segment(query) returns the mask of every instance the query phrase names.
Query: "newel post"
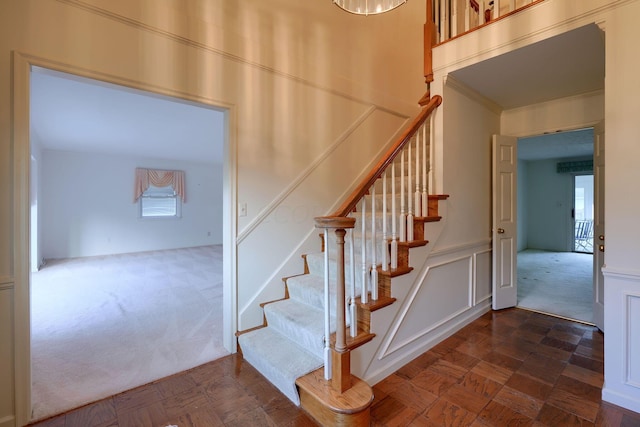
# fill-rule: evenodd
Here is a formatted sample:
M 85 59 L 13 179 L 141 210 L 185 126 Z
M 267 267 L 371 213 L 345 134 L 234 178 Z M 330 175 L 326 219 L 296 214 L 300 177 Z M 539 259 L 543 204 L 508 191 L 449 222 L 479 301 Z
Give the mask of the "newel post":
M 331 358 L 330 363 L 325 356 L 325 367 L 329 362 L 331 366 L 331 384 L 333 389 L 341 393 L 349 389 L 351 385 L 350 362 L 350 353 L 346 344 L 346 320 L 345 315 L 346 305 L 345 290 L 345 262 L 344 249 L 346 229 L 355 227 L 355 219 L 348 217 L 317 217 L 315 221 L 315 226 L 324 230 L 334 230 L 336 237 L 336 302 L 335 306 L 336 328 L 336 336 L 335 343 L 331 351 Z M 330 303 L 325 301 L 325 339 L 328 340 L 329 334 Z M 328 277 L 325 277 L 325 295 L 329 294 L 329 284 Z M 328 253 L 330 241 L 325 241 L 325 253 Z

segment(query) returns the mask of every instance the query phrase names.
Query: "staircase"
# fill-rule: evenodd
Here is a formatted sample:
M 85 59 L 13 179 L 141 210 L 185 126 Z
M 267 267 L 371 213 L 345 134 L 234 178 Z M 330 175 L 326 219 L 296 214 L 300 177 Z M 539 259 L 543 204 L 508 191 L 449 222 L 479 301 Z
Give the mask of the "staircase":
M 264 322 L 262 326 L 238 334 L 238 343 L 244 358 L 260 372 L 294 403 L 301 406 L 323 425 L 369 425 L 369 408 L 373 399 L 371 387 L 351 374 L 350 352 L 375 338 L 370 327 L 374 312 L 395 302 L 392 293 L 393 278 L 412 271 L 409 261 L 411 248 L 428 245 L 424 224 L 440 220 L 437 204 L 448 196 L 426 195 L 426 171 L 420 182 L 417 177 L 408 191 L 399 191 L 412 181 L 408 174 L 415 160 L 418 177 L 420 169 L 428 170 L 420 161 L 420 155 L 414 151 L 414 157 L 399 154 L 415 141 L 416 152 L 420 144 L 420 131 L 425 136 L 428 115 L 442 102 L 438 96 L 425 109 L 340 209 L 331 217 L 316 218 L 316 227 L 324 229 L 319 238 L 321 251 L 304 255 L 304 273 L 283 279 L 285 284 L 285 298 L 263 304 Z M 413 218 L 410 197 L 413 202 L 415 183 L 424 183 L 424 194 L 415 195 L 416 202 L 422 205 L 414 211 L 425 214 Z M 384 171 L 395 171 L 390 179 Z M 422 157 L 427 158 L 424 142 Z M 406 173 L 396 175 L 395 169 Z M 394 215 L 392 208 L 402 213 Z M 423 196 L 426 203 L 417 200 Z M 328 343 L 324 336 L 330 336 Z

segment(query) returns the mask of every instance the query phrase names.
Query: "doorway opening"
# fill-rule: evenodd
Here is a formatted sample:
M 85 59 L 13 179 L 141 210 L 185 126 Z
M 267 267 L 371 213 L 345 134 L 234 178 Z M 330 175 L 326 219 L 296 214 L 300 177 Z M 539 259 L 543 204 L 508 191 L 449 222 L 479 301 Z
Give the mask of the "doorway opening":
M 210 106 L 33 66 L 30 74 L 31 234 L 31 307 L 32 419 L 41 419 L 202 364 L 228 354 L 223 344 L 223 218 L 225 121 L 225 112 Z M 172 218 L 143 218 L 133 193 L 136 168 L 184 172 L 186 197 L 178 215 Z
M 518 139 L 518 253 L 517 258 L 518 306 L 587 323 L 593 323 L 593 152 L 594 132 L 593 128 Z
M 588 175 L 575 175 L 574 180 L 574 251 L 582 253 L 593 253 L 593 234 L 594 212 L 594 177 L 592 173 Z

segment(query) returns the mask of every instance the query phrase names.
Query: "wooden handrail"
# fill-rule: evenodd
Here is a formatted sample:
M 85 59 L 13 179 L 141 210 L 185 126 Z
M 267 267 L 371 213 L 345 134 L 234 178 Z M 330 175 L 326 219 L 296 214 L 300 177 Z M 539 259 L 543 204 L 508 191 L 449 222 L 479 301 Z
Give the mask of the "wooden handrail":
M 357 204 L 388 166 L 392 163 L 396 156 L 404 147 L 419 128 L 430 115 L 442 102 L 442 97 L 438 95 L 434 95 L 429 101 L 407 129 L 403 132 L 391 148 L 385 154 L 378 163 L 361 182 L 358 186 L 338 209 L 328 217 L 345 217 L 354 210 Z M 316 223 L 318 222 L 318 218 L 316 218 Z

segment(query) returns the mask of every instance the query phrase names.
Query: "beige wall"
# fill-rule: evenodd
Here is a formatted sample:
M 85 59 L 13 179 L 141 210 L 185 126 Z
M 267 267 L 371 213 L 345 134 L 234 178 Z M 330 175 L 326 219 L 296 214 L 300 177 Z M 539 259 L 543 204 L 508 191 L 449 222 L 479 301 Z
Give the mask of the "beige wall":
M 327 213 L 417 109 L 417 101 L 423 93 L 422 48 L 423 2 L 414 1 L 384 16 L 359 17 L 342 12 L 329 1 L 265 0 L 0 0 L 0 207 L 0 370 L 0 427 L 24 423 L 27 418 L 25 373 L 28 365 L 27 313 L 28 281 L 22 272 L 29 261 L 12 257 L 15 249 L 25 254 L 26 235 L 14 235 L 15 225 L 24 222 L 12 214 L 25 215 L 22 197 L 28 195 L 18 180 L 26 176 L 27 167 L 13 161 L 12 152 L 24 157 L 27 137 L 11 139 L 12 52 L 18 52 L 18 66 L 32 61 L 48 66 L 229 108 L 231 146 L 227 148 L 227 158 L 232 160 L 226 179 L 229 184 L 227 200 L 247 203 L 248 216 L 230 220 L 229 242 L 239 241 L 229 252 L 237 255 L 238 329 L 253 327 L 261 320 L 258 303 L 283 294 L 281 276 L 303 272 L 299 255 L 306 249 L 320 247 L 312 223 L 313 216 Z M 23 70 L 18 70 L 17 83 L 29 75 Z M 19 395 L 16 424 L 14 394 Z M 235 215 L 234 207 L 229 205 L 227 215 Z M 13 382 L 17 365 L 18 383 Z M 18 334 L 13 340 L 14 325 Z

